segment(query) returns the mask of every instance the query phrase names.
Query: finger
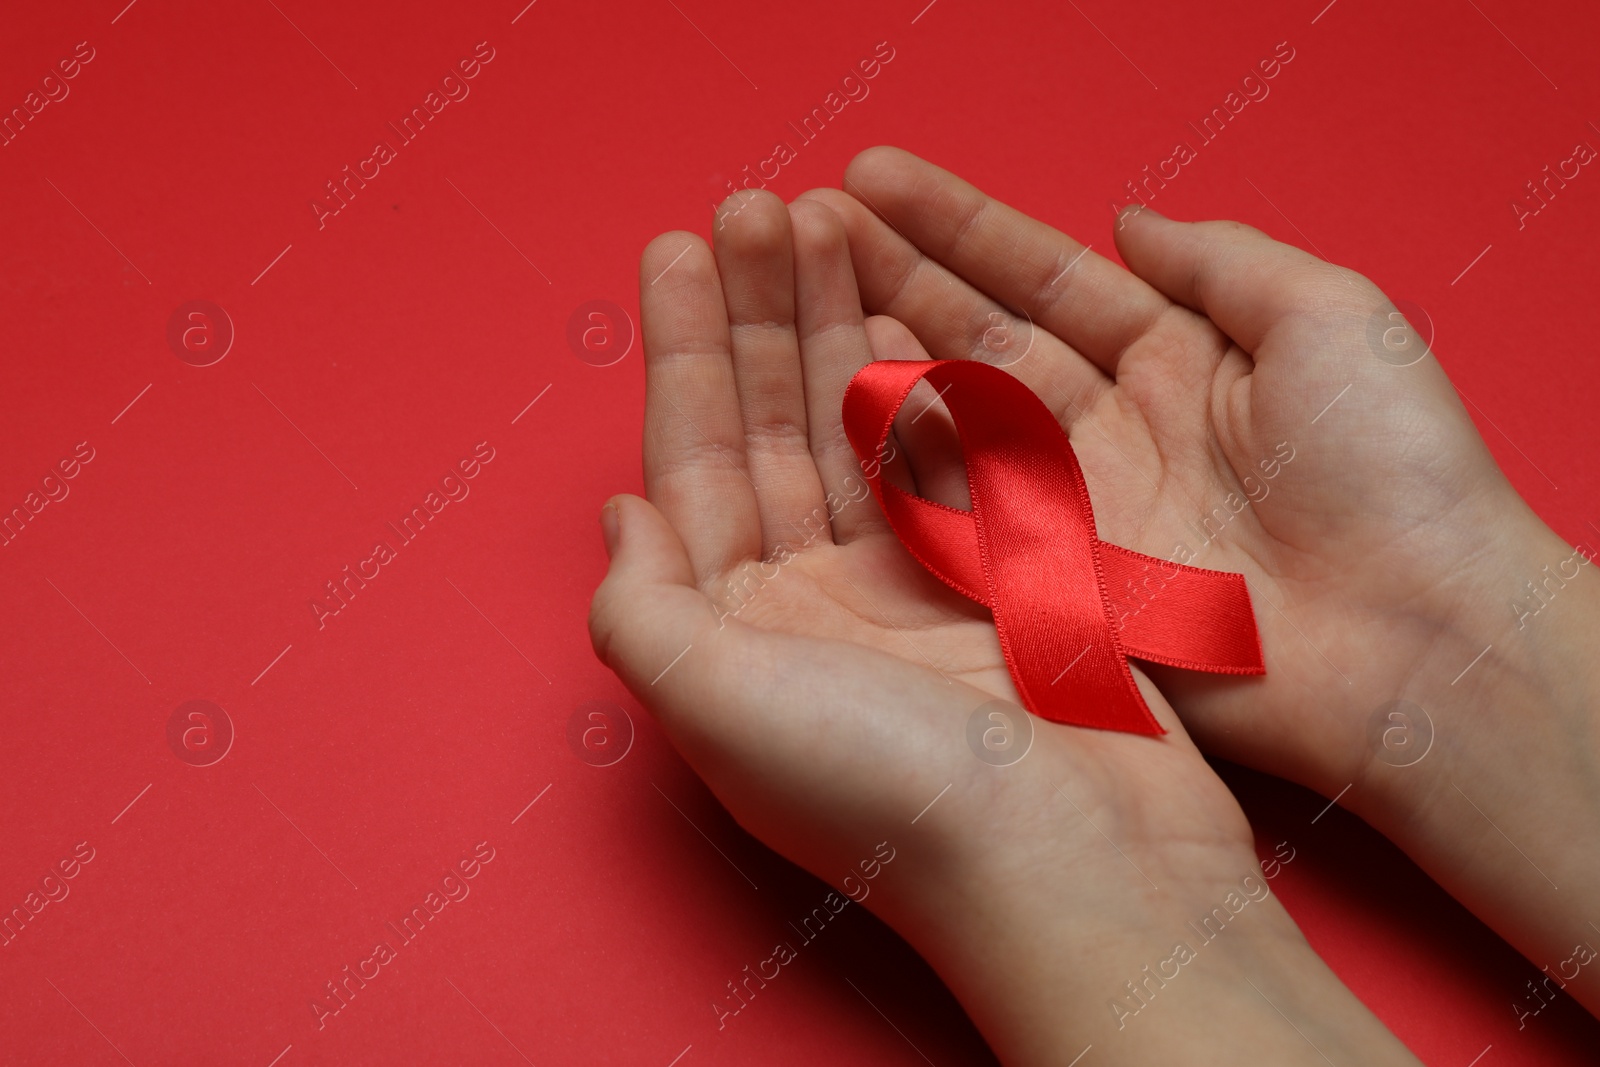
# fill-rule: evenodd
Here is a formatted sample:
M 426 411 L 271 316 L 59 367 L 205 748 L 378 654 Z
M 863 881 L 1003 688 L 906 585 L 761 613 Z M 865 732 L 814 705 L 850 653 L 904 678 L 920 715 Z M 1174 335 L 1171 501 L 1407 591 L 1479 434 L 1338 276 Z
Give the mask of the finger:
M 1117 246 L 1129 268 L 1176 302 L 1207 316 L 1247 353 L 1255 354 L 1269 334 L 1307 312 L 1316 312 L 1344 299 L 1369 311 L 1382 299 L 1363 278 L 1341 271 L 1346 286 L 1329 286 L 1337 268 L 1303 250 L 1278 242 L 1252 227 L 1233 221 L 1182 222 L 1171 220 L 1146 207 L 1126 210 L 1115 229 Z
M 816 190 L 803 194 L 804 198 L 821 201 L 840 216 L 845 228 L 863 305 L 870 312 L 888 315 L 906 324 L 924 343 L 933 358 L 976 360 L 1002 366 L 1026 383 L 1065 423 L 1076 409 L 1085 409 L 1113 383 L 1095 366 L 1046 330 L 982 294 L 929 258 L 857 199 L 836 190 Z
M 916 494 L 930 500 L 963 510 L 971 506 L 961 445 L 953 420 L 935 388 L 925 380 L 917 382 L 895 418 L 895 433 L 902 444 Z M 924 360 L 929 357 L 918 340 L 905 325 L 887 316 L 872 316 L 866 324 L 874 356 L 879 359 Z
M 673 231 L 654 239 L 644 252 L 640 262 L 641 329 L 647 375 L 642 459 L 647 493 L 671 525 L 681 532 L 698 581 L 705 583 L 760 552 L 760 528 L 754 489 L 746 468 L 745 444 L 730 352 L 730 341 L 722 290 L 711 251 L 699 236 Z
M 797 547 L 808 540 L 806 521 L 823 523 L 821 536 L 827 536 L 823 489 L 809 446 L 806 406 L 795 321 L 794 262 L 788 210 L 781 199 L 765 191 L 746 191 L 730 197 L 719 210 L 714 227 L 714 250 L 723 288 L 731 339 L 734 377 L 741 415 L 749 475 L 754 485 L 761 530 L 761 549 L 764 559 L 781 543 Z
M 857 155 L 845 172 L 844 191 L 858 197 L 924 253 L 999 302 L 1026 312 L 1033 320 L 1094 363 L 1103 372 L 1114 377 L 1121 354 L 1149 329 L 1169 302 L 1144 281 L 1065 234 L 989 196 L 957 176 L 902 149 L 876 146 Z
M 833 542 L 844 544 L 866 534 L 888 530 L 887 521 L 873 502 L 859 461 L 843 429 L 842 397 L 853 375 L 873 359 L 842 223 L 825 205 L 800 199 L 789 206 L 794 245 L 796 317 L 810 448 L 824 491 Z M 891 471 L 903 468 L 904 460 L 897 457 L 885 464 Z

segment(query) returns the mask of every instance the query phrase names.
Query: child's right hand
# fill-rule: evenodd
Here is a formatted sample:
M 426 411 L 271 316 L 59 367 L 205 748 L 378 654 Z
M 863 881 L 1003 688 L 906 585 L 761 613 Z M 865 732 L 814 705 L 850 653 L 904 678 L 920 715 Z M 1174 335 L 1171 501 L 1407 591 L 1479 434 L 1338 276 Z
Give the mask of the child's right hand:
M 1179 223 L 1136 209 L 1118 219 L 1114 238 L 1132 274 L 934 166 L 896 149 L 870 149 L 849 167 L 843 191 L 808 192 L 844 218 L 868 320 L 877 358 L 979 358 L 1003 363 L 1056 410 L 1080 458 L 1105 540 L 1169 559 L 1246 574 L 1270 672 L 1249 680 L 1148 668 L 1203 749 L 1336 795 L 1405 848 L 1434 876 L 1540 965 L 1570 959 L 1575 943 L 1596 937 L 1587 919 L 1600 913 L 1600 853 L 1571 843 L 1600 837 L 1600 742 L 1594 734 L 1600 606 L 1593 566 L 1540 523 L 1498 470 L 1436 359 L 1399 326 L 1387 297 L 1367 280 L 1234 222 Z M 934 411 L 905 435 L 922 492 L 961 507 L 964 489 L 953 432 Z M 1404 698 L 1427 711 L 1391 721 L 1386 705 Z M 1600 978 L 1569 991 L 1600 1008 Z M 1532 598 L 1527 585 L 1555 572 L 1542 607 Z

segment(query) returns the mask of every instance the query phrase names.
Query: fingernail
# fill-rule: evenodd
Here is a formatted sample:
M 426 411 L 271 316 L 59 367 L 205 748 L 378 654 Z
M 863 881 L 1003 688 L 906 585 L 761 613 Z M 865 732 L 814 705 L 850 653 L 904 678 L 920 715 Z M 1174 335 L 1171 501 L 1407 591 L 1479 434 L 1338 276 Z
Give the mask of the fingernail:
M 613 556 L 620 538 L 620 527 L 618 511 L 614 503 L 608 501 L 604 506 L 600 514 L 600 525 L 608 559 Z
M 1118 229 L 1124 228 L 1136 217 L 1147 213 L 1158 218 L 1164 218 L 1160 213 L 1142 203 L 1135 203 L 1129 205 L 1122 210 L 1118 217 Z
M 1125 206 L 1117 213 L 1116 220 L 1116 226 L 1119 231 L 1126 228 L 1130 220 L 1143 210 L 1143 204 L 1134 203 Z

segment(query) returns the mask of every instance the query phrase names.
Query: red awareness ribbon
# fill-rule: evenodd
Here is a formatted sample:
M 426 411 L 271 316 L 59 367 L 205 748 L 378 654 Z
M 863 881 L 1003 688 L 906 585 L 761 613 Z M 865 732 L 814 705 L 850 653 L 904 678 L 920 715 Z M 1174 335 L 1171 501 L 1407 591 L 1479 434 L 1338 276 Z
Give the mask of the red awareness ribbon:
M 883 361 L 872 362 L 856 374 L 843 397 L 843 424 L 878 502 L 904 545 L 936 578 L 991 610 L 1011 676 L 1027 709 L 1052 721 L 1150 735 L 1165 734 L 1138 690 L 1126 657 L 1206 672 L 1247 675 L 1266 673 L 1248 589 L 1241 575 L 1191 567 L 1118 547 L 1098 538 L 1087 486 L 1069 440 L 1045 404 L 1010 373 L 977 361 Z M 895 416 L 915 384 L 924 377 L 938 390 L 954 420 L 965 455 L 972 510 L 963 512 L 913 495 L 881 479 L 881 459 Z M 1141 602 L 1134 611 L 1114 606 L 1110 591 L 1127 589 Z

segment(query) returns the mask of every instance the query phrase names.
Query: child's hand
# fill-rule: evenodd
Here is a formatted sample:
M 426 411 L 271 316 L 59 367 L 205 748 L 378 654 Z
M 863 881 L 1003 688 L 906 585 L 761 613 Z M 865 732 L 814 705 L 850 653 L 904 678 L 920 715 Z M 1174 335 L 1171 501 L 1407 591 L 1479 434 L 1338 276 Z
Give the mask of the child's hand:
M 1284 1011 L 1320 1049 L 1374 1062 L 1412 1061 L 1324 968 L 1264 887 L 1246 820 L 1147 678 L 1138 676 L 1149 705 L 1171 734 L 1158 739 L 1033 722 L 1033 749 L 1015 766 L 991 766 L 968 747 L 969 717 L 988 701 L 1016 699 L 988 614 L 933 580 L 901 547 L 869 496 L 841 427 L 841 396 L 853 372 L 872 359 L 843 226 L 827 206 L 757 194 L 728 202 L 715 224 L 715 253 L 692 234 L 668 233 L 650 245 L 640 266 L 647 385 L 643 464 L 648 500 L 618 496 L 602 516 L 612 566 L 592 605 L 594 647 L 657 717 L 670 738 L 744 827 L 836 887 L 885 841 L 897 857 L 874 881 L 867 903 L 931 959 L 1007 1063 L 1066 1062 L 1094 1040 L 1098 1062 L 1147 1063 L 1182 1055 L 1196 1041 L 1281 1063 L 1323 1061 L 1277 1013 Z M 1185 925 L 1240 897 L 1241 884 L 1262 890 L 1214 945 L 1200 948 L 1179 990 L 1142 1008 L 1124 987 L 1195 935 Z
M 933 166 L 896 149 L 871 149 L 848 169 L 844 190 L 808 193 L 844 218 L 865 307 L 889 317 L 869 321 L 879 358 L 976 358 L 1004 364 L 1055 409 L 1083 464 L 1102 538 L 1152 555 L 1245 574 L 1251 589 L 1270 673 L 1250 680 L 1149 669 L 1205 751 L 1303 782 L 1359 810 L 1541 965 L 1572 957 L 1574 943 L 1595 936 L 1584 920 L 1600 911 L 1600 856 L 1570 846 L 1574 833 L 1600 834 L 1600 757 L 1592 730 L 1597 602 L 1593 567 L 1535 518 L 1498 470 L 1442 370 L 1372 282 L 1233 222 L 1180 223 L 1134 208 L 1115 223 L 1115 242 L 1133 274 Z M 906 438 L 922 492 L 960 507 L 964 490 L 953 431 L 935 409 Z M 1403 698 L 1427 711 L 1391 720 L 1382 708 Z M 1600 1003 L 1593 980 L 1571 990 L 1592 1006 Z M 1526 584 L 1559 575 L 1535 600 Z

